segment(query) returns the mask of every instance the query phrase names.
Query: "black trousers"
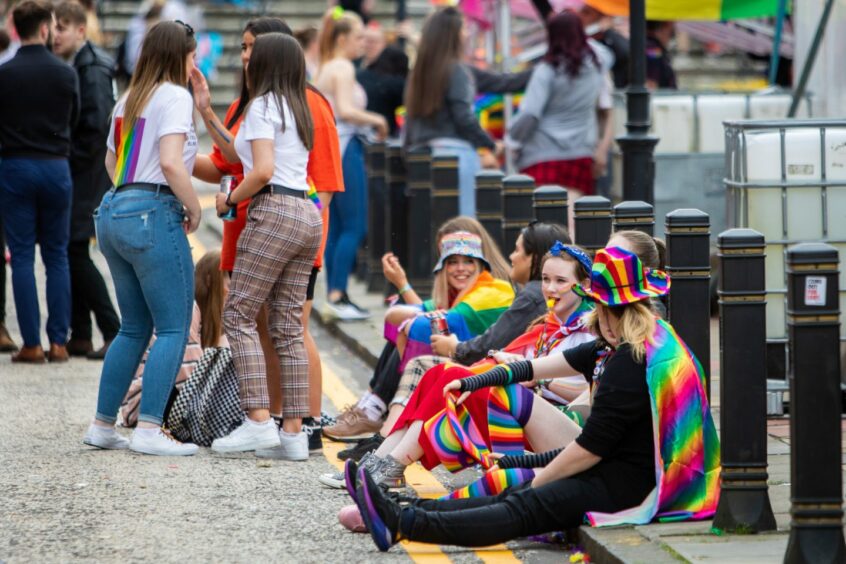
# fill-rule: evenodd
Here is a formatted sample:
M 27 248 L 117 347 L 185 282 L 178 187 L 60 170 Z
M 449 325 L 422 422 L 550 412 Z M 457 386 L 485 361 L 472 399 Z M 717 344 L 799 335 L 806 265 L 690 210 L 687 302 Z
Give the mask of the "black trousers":
M 622 509 L 611 498 L 603 480 L 597 476 L 585 473 L 577 477 L 559 480 L 534 489 L 529 482 L 508 489 L 496 496 L 441 500 L 422 500 L 403 509 L 400 528 L 403 538 L 427 543 L 466 546 L 487 546 L 526 536 L 575 528 L 583 523 L 585 513 L 590 511 L 615 512 Z
M 374 371 L 373 376 L 369 384 L 372 393 L 378 396 L 388 407 L 393 399 L 398 389 L 402 375 L 399 371 L 399 366 L 401 359 L 398 351 L 392 343 L 388 342 L 383 349 Z
M 68 248 L 68 258 L 70 271 L 72 304 L 71 325 L 71 338 L 85 340 L 92 340 L 92 327 L 91 314 L 93 313 L 99 328 L 105 341 L 113 340 L 120 328 L 120 321 L 112 303 L 103 277 L 91 259 L 89 252 L 89 241 L 71 241 Z

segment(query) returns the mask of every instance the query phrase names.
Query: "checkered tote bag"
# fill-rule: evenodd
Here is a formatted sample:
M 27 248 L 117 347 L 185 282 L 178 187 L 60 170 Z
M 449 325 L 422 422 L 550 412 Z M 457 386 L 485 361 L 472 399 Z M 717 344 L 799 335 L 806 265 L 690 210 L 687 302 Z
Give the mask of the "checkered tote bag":
M 240 404 L 238 382 L 233 363 L 230 349 L 222 347 L 213 347 L 205 350 L 202 357 L 188 380 L 177 395 L 167 421 L 167 425 L 174 437 L 183 442 L 191 442 L 201 446 L 210 446 L 213 440 L 228 434 L 243 422 L 244 414 Z

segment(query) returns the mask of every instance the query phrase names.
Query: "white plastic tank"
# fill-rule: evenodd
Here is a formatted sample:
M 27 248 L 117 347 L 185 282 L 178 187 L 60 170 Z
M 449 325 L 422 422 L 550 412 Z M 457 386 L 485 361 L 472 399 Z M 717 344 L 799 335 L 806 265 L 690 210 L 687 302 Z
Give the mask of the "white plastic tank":
M 680 95 L 656 96 L 652 99 L 652 132 L 660 138 L 655 150 L 655 154 L 680 153 L 689 153 L 693 151 L 694 131 L 694 101 L 692 95 L 678 94 Z
M 746 95 L 702 95 L 698 96 L 696 106 L 698 117 L 698 153 L 722 153 L 725 148 L 725 135 L 723 125 L 723 120 L 736 120 L 745 118 L 746 104 Z

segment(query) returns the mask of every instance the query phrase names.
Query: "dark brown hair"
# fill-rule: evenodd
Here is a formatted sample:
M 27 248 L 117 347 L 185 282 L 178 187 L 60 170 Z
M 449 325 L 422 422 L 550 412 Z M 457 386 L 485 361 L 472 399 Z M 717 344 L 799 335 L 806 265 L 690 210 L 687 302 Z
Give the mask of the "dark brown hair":
M 252 100 L 267 94 L 275 98 L 280 111 L 283 132 L 287 126 L 283 109 L 286 102 L 291 111 L 298 135 L 306 149 L 311 150 L 313 145 L 313 123 L 305 92 L 305 61 L 303 52 L 298 42 L 292 36 L 281 33 L 268 33 L 257 37 L 249 60 L 248 85 Z
M 55 10 L 55 16 L 57 21 L 66 22 L 72 25 L 83 25 L 87 23 L 87 16 L 84 6 L 75 0 L 65 0 L 58 5 Z
M 277 17 L 263 16 L 248 21 L 244 29 L 244 33 L 249 33 L 256 38 L 263 34 L 276 32 L 290 35 L 293 33 L 285 21 Z M 230 120 L 226 123 L 226 127 L 230 129 L 235 125 L 242 115 L 251 98 L 247 85 L 246 71 L 242 68 L 241 89 L 237 107 Z
M 524 252 L 531 257 L 531 264 L 529 280 L 540 280 L 544 257 L 557 240 L 568 246 L 572 241 L 566 229 L 561 225 L 554 223 L 532 222 L 521 231 Z
M 152 94 L 161 83 L 168 82 L 182 86 L 186 85 L 187 78 L 186 57 L 196 49 L 196 41 L 192 30 L 184 24 L 171 21 L 163 21 L 154 25 L 145 36 L 138 61 L 129 86 L 123 117 L 125 131 L 129 130 L 143 111 Z
M 293 34 L 304 50 L 306 50 L 318 37 L 318 29 L 312 25 L 304 28 L 296 30 Z
M 588 43 L 581 20 L 574 12 L 567 10 L 548 17 L 546 24 L 549 47 L 543 60 L 557 70 L 564 70 L 571 78 L 577 76 L 585 62 L 590 61 L 599 69 L 599 62 L 595 53 Z
M 48 2 L 40 0 L 25 0 L 16 6 L 13 11 L 13 20 L 15 28 L 19 37 L 23 40 L 31 39 L 39 33 L 42 24 L 52 24 L 52 5 Z
M 461 32 L 463 17 L 457 9 L 450 7 L 434 12 L 426 21 L 423 28 L 415 64 L 410 75 L 405 97 L 405 103 L 407 115 L 414 118 L 425 118 L 431 116 L 441 109 L 444 103 L 444 95 L 448 86 L 450 75 L 455 65 L 460 63 L 462 43 Z

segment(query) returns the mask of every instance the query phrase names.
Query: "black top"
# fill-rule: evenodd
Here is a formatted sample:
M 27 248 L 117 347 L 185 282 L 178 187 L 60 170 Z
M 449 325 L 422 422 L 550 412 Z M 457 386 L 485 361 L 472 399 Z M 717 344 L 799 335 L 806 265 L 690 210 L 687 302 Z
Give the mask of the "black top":
M 647 62 L 646 73 L 647 79 L 654 82 L 658 88 L 665 89 L 677 89 L 676 75 L 672 67 L 669 54 L 665 47 L 655 37 L 647 37 L 646 42 L 646 50 Z
M 15 56 L 0 67 L 0 157 L 54 158 L 69 157 L 71 140 L 71 128 L 77 121 L 80 106 L 78 80 L 75 70 L 52 54 L 42 45 L 27 45 L 19 48 Z
M 100 49 L 87 41 L 74 57 L 73 66 L 78 75 L 81 101 L 80 117 L 72 131 L 72 142 L 70 165 L 74 186 L 71 222 L 71 241 L 87 240 L 95 235 L 92 214 L 104 194 L 112 184 L 105 167 L 106 141 L 110 126 L 110 116 L 115 103 L 113 79 L 114 75 L 114 62 Z
M 405 85 L 405 79 L 399 76 L 382 73 L 368 68 L 357 70 L 356 78 L 367 94 L 367 110 L 377 113 L 385 117 L 389 126 L 389 136 L 394 137 L 398 135 L 399 129 L 396 120 L 396 109 L 403 105 L 403 97 Z
M 597 384 L 590 415 L 576 441 L 580 446 L 603 459 L 591 470 L 603 478 L 613 499 L 624 507 L 632 507 L 640 504 L 655 486 L 655 464 L 651 406 L 647 384 L 645 363 L 635 361 L 628 346 L 623 344 L 607 358 Z M 563 351 L 567 362 L 591 381 L 602 348 L 595 342 L 589 342 Z
M 610 28 L 595 36 L 596 40 L 608 48 L 613 52 L 615 60 L 612 69 L 613 80 L 615 88 L 622 89 L 628 85 L 629 81 L 629 57 L 630 47 L 629 40 L 614 29 Z

